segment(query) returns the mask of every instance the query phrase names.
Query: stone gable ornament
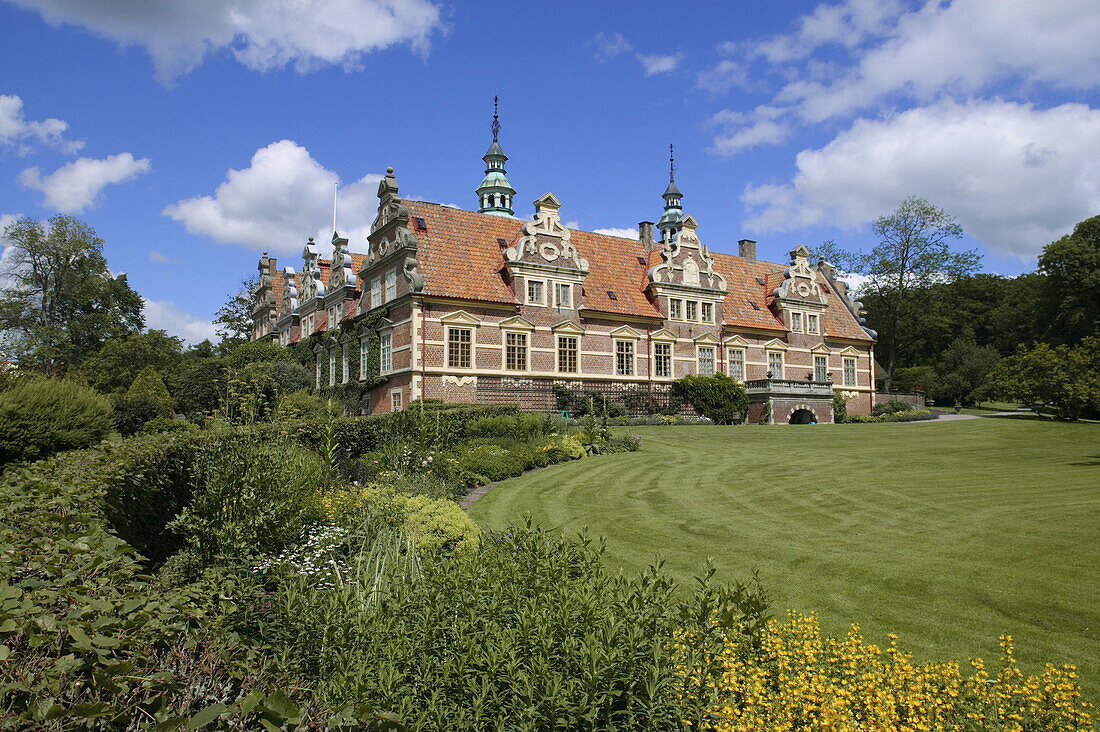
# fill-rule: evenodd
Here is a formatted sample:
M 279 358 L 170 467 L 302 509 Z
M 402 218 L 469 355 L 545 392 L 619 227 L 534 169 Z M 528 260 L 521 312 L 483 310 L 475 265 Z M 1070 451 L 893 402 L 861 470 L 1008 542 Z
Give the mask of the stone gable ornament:
M 295 271 L 293 267 L 286 266 L 282 271 L 283 285 L 283 294 L 282 301 L 279 308 L 279 318 L 281 319 L 289 316 L 295 313 L 298 307 L 297 292 L 295 281 Z
M 523 229 L 524 235 L 515 246 L 509 247 L 504 252 L 505 259 L 510 262 L 530 261 L 536 257 L 540 258 L 546 263 L 572 267 L 586 272 L 590 269 L 587 259 L 581 258 L 571 240 L 571 231 L 561 223 L 559 211 L 561 204 L 552 193 L 548 192 L 534 202 L 535 210 L 534 220 L 524 225 Z
M 809 251 L 803 244 L 790 252 L 791 262 L 784 272 L 784 280 L 774 291 L 775 297 L 781 299 L 792 299 L 823 304 L 827 303 L 818 278 L 818 272 L 808 264 Z
M 674 238 L 663 246 L 660 252 L 663 261 L 651 268 L 648 275 L 650 282 L 682 284 L 686 286 L 721 290 L 725 291 L 727 287 L 725 278 L 714 269 L 714 257 L 710 254 L 707 246 L 701 242 L 696 233 L 697 221 L 689 214 L 681 223 L 681 229 Z

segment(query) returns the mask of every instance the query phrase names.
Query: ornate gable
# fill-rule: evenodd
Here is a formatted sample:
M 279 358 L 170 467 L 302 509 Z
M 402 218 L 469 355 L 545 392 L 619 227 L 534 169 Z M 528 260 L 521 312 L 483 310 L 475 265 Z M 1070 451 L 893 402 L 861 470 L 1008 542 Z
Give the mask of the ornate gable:
M 809 305 L 821 307 L 827 306 L 827 301 L 818 278 L 819 273 L 808 264 L 809 250 L 802 244 L 794 250 L 790 252 L 791 262 L 784 273 L 784 281 L 772 292 L 782 308 L 783 301 L 803 305 Z
M 403 253 L 405 257 L 401 263 L 401 270 L 412 292 L 422 292 L 424 285 L 424 280 L 418 269 L 417 253 L 418 243 L 416 235 L 409 229 L 410 213 L 398 195 L 399 189 L 392 167 L 388 167 L 386 177 L 380 182 L 378 192 L 379 203 L 378 212 L 372 225 L 369 237 L 369 252 L 362 265 L 361 276 L 379 262 L 396 254 Z
M 341 237 L 334 231 L 332 242 L 334 251 L 331 265 L 329 281 L 329 290 L 334 293 L 344 287 L 356 288 L 356 277 L 352 270 L 352 263 L 348 247 L 348 239 Z
M 303 251 L 303 271 L 301 279 L 301 299 L 303 305 L 307 305 L 317 298 L 323 298 L 326 293 L 325 285 L 322 280 L 319 264 L 320 258 L 313 237 L 310 237 Z
M 648 274 L 649 281 L 654 284 L 672 284 L 686 287 L 720 291 L 724 293 L 727 289 L 726 279 L 714 269 L 714 257 L 710 254 L 707 246 L 700 241 L 696 233 L 697 223 L 693 216 L 689 215 L 680 222 L 681 228 L 676 237 L 664 245 L 660 251 L 663 261 L 651 268 Z
M 559 211 L 561 204 L 552 193 L 548 192 L 534 202 L 535 210 L 534 221 L 524 225 L 523 230 L 525 235 L 515 245 L 506 249 L 504 253 L 505 260 L 509 263 L 539 265 L 574 269 L 586 274 L 589 269 L 589 262 L 580 256 L 571 241 L 570 231 L 561 222 Z
M 298 294 L 295 279 L 295 271 L 293 267 L 286 266 L 282 271 L 283 285 L 283 294 L 279 309 L 278 316 L 280 321 L 297 313 L 298 305 Z

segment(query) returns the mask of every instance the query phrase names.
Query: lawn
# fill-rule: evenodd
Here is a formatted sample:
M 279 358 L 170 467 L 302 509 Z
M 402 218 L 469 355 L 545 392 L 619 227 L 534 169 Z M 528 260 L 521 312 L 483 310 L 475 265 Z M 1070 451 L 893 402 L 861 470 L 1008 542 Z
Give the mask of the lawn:
M 575 533 L 584 527 L 606 539 L 610 562 L 637 571 L 660 555 L 672 573 L 685 581 L 698 572 L 707 556 L 714 557 L 723 578 L 744 578 L 757 568 L 780 614 L 787 608 L 816 612 L 827 630 L 839 633 L 857 621 L 869 639 L 883 644 L 891 631 L 920 659 L 996 658 L 998 634 L 1012 634 L 1025 670 L 1037 671 L 1045 661 L 1077 663 L 1088 698 L 1100 702 L 1100 425 L 991 418 L 956 422 L 819 426 L 641 427 L 630 430 L 642 437 L 642 452 L 588 458 L 499 484 L 469 510 L 481 525 L 499 529 L 529 513 L 543 527 Z

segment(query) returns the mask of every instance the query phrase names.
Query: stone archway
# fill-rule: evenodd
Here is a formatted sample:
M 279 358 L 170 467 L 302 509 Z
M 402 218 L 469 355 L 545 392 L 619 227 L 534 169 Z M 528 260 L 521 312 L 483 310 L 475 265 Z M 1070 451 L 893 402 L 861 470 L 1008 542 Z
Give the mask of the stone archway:
M 787 424 L 815 424 L 822 422 L 815 410 L 811 405 L 803 403 L 798 403 L 787 412 L 786 419 Z

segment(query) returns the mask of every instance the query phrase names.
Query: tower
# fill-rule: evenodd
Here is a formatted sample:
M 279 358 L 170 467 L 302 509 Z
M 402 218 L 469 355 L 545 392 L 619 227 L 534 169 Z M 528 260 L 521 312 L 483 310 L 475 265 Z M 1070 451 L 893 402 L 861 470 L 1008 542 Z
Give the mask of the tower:
M 479 198 L 479 212 L 502 216 L 514 216 L 512 204 L 515 193 L 506 176 L 504 165 L 507 158 L 498 142 L 498 138 L 500 127 L 497 108 L 498 98 L 494 96 L 494 113 L 491 128 L 493 135 L 493 142 L 483 158 L 486 164 L 485 176 L 476 191 Z
M 676 185 L 674 179 L 674 162 L 673 147 L 670 143 L 670 181 L 662 196 L 665 202 L 663 214 L 656 226 L 661 233 L 661 241 L 666 243 L 671 241 L 680 228 L 680 223 L 683 216 L 681 205 L 682 194 Z

